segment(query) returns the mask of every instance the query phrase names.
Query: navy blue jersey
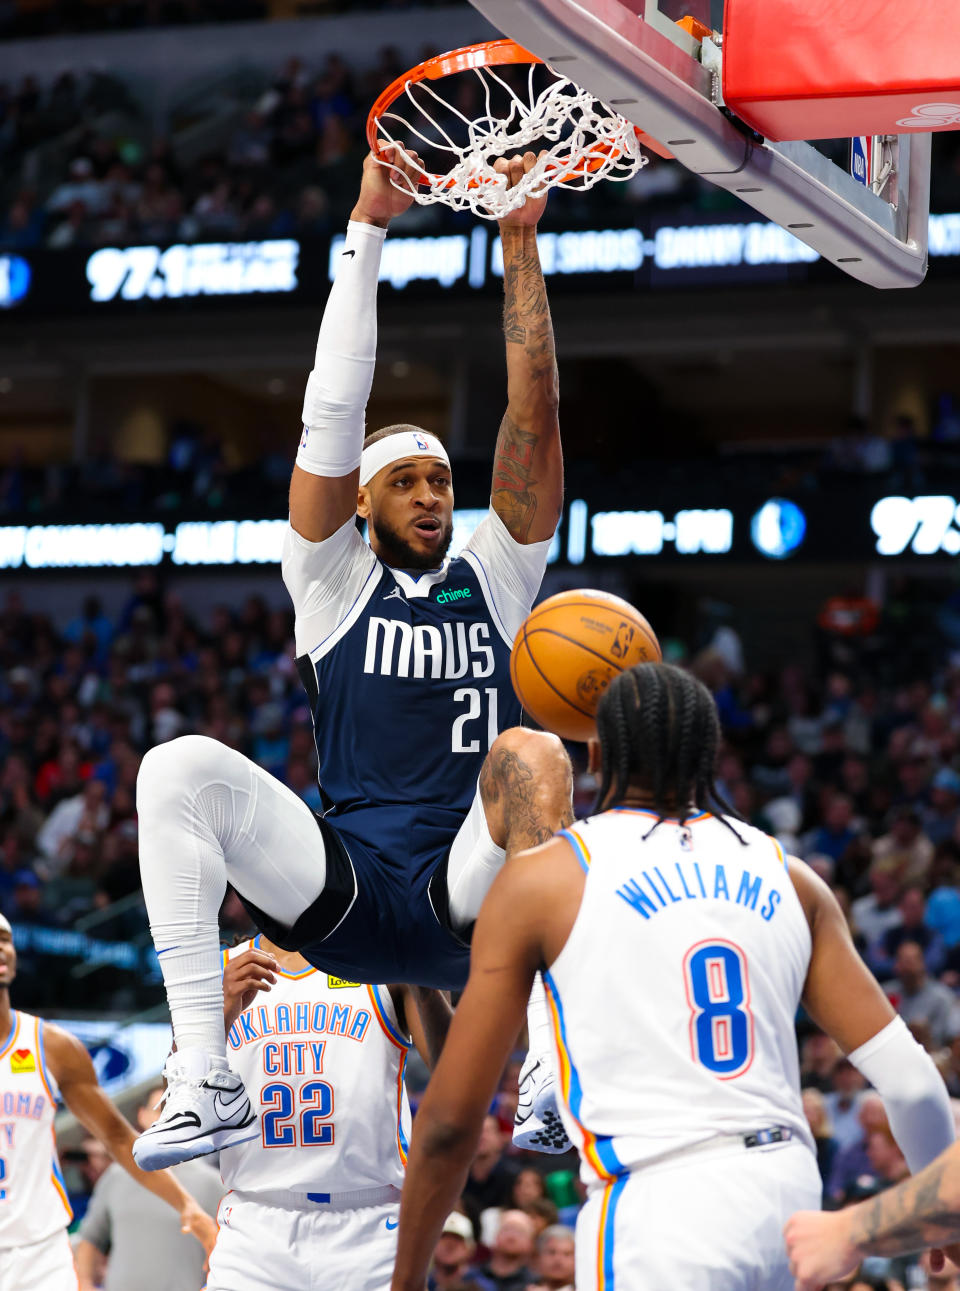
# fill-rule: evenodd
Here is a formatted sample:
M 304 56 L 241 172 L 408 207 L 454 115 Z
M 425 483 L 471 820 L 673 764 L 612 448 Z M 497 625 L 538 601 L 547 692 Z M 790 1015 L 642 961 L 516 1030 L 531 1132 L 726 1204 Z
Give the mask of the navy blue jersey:
M 520 722 L 521 711 L 508 676 L 511 643 L 539 588 L 549 543 L 518 545 L 491 511 L 458 556 L 437 570 L 415 575 L 383 565 L 350 522 L 324 543 L 310 544 L 290 530 L 283 573 L 296 607 L 298 665 L 313 707 L 321 786 L 332 807 L 327 817 L 403 869 L 443 853 L 459 828 L 475 796 L 481 764 L 498 732 Z

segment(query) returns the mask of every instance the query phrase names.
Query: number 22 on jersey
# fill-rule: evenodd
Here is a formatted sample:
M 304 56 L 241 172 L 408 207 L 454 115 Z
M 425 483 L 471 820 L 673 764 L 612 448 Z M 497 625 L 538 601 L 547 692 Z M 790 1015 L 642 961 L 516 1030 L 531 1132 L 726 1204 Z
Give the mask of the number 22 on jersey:
M 289 1147 L 331 1146 L 334 1142 L 334 1126 L 329 1121 L 334 1109 L 334 1095 L 332 1086 L 325 1081 L 315 1080 L 304 1084 L 299 1092 L 301 1107 L 298 1114 L 296 1093 L 293 1088 L 284 1082 L 278 1081 L 265 1085 L 261 1092 L 262 1114 L 262 1139 L 264 1148 Z
M 741 949 L 732 943 L 717 938 L 698 942 L 688 950 L 682 963 L 687 1002 L 690 1009 L 690 1040 L 693 1060 L 720 1079 L 727 1080 L 741 1076 L 752 1064 L 754 1053 L 754 1020 L 750 1008 L 750 994 L 747 961 Z

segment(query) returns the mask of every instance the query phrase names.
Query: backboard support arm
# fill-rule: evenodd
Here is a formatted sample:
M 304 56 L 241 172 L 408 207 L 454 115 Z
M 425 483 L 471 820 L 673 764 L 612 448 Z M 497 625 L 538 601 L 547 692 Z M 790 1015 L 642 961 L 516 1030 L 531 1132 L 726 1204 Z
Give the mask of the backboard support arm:
M 678 28 L 675 37 L 659 24 L 653 26 L 617 0 L 470 0 L 491 23 L 574 82 L 586 88 L 667 147 L 686 168 L 735 195 L 764 216 L 781 225 L 851 277 L 878 288 L 911 287 L 920 283 L 926 274 L 931 135 L 900 136 L 899 206 L 895 208 L 805 142 L 769 143 L 736 126 L 715 103 L 714 75 L 690 52 L 690 37 Z

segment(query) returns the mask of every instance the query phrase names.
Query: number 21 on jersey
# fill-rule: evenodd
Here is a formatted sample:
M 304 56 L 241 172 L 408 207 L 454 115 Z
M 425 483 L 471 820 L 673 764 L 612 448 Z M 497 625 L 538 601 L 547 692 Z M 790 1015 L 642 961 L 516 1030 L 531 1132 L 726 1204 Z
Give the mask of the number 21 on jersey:
M 751 1065 L 754 1054 L 754 1021 L 750 1008 L 750 991 L 746 957 L 739 947 L 720 938 L 697 943 L 688 950 L 682 963 L 687 1002 L 690 1008 L 690 1040 L 693 1060 L 721 1079 L 733 1079 L 743 1074 Z

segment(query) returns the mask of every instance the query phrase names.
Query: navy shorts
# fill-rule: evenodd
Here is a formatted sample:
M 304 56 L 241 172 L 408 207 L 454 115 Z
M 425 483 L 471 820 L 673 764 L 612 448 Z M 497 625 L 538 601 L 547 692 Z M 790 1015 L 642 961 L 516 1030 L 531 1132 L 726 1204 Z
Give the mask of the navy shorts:
M 469 972 L 469 944 L 450 929 L 446 875 L 448 855 L 455 834 L 447 823 L 417 821 L 403 830 L 406 840 L 401 863 L 388 858 L 401 850 L 395 843 L 388 853 L 351 829 L 349 816 L 336 822 L 317 816 L 326 851 L 326 879 L 323 892 L 291 927 L 280 924 L 240 896 L 255 923 L 271 941 L 287 950 L 297 951 L 317 968 L 349 980 L 365 983 L 403 983 L 441 989 L 462 990 Z

